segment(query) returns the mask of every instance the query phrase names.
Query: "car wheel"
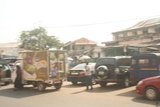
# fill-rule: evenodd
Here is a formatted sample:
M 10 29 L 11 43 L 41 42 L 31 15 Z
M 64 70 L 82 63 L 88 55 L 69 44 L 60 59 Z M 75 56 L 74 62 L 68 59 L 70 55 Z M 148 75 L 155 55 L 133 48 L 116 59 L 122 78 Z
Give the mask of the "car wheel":
M 37 86 L 39 91 L 44 91 L 46 87 L 46 84 L 42 82 L 39 82 Z
M 77 81 L 72 81 L 73 86 L 74 85 L 77 85 Z
M 123 86 L 127 88 L 128 87 L 130 86 L 130 81 L 128 76 L 126 77 L 125 77 L 124 81 Z
M 145 90 L 145 97 L 150 100 L 156 100 L 158 97 L 158 92 L 156 88 L 154 87 L 147 87 Z
M 105 87 L 107 83 L 108 82 L 100 82 L 100 86 L 103 87 Z

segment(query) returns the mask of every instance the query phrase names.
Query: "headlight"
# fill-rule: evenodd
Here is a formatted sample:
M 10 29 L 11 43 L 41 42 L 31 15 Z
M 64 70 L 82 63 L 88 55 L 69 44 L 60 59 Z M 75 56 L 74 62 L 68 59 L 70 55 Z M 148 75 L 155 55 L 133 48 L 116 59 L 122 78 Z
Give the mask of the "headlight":
M 143 81 L 139 81 L 137 85 L 139 85 L 143 83 Z

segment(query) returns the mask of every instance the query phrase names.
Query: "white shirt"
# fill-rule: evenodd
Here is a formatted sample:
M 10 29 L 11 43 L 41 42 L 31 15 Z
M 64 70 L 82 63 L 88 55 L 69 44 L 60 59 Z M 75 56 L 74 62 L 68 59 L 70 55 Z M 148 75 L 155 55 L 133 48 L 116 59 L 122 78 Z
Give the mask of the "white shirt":
M 88 65 L 85 66 L 86 74 L 87 75 L 92 75 L 92 73 L 90 69 L 90 66 Z

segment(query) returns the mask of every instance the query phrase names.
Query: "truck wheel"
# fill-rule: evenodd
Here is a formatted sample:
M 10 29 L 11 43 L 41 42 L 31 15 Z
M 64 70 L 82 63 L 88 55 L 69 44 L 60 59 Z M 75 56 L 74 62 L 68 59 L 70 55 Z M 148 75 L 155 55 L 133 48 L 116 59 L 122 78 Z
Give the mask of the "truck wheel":
M 107 83 L 108 82 L 101 82 L 99 83 L 101 87 L 105 87 Z
M 11 83 L 9 82 L 4 82 L 4 86 L 9 85 Z
M 73 86 L 74 85 L 77 85 L 77 81 L 72 81 Z
M 147 87 L 145 90 L 145 97 L 150 100 L 156 100 L 158 98 L 159 94 L 156 88 L 152 87 Z
M 128 75 L 127 77 L 125 77 L 123 85 L 125 88 L 129 87 L 131 85 L 130 82 Z
M 63 83 L 58 83 L 53 86 L 57 89 L 57 90 L 61 88 L 62 84 Z
M 44 91 L 46 87 L 46 84 L 42 82 L 39 82 L 37 86 L 39 91 Z

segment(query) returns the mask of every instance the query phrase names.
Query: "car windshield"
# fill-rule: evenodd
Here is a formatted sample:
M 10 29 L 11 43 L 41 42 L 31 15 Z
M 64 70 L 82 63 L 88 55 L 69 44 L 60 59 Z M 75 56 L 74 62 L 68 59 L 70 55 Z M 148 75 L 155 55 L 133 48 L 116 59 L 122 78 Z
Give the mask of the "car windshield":
M 85 65 L 86 65 L 84 62 L 83 64 L 79 64 L 71 69 L 72 70 L 81 70 L 85 69 Z
M 84 70 L 86 65 L 86 63 L 81 63 L 83 64 L 79 64 L 71 69 L 72 70 Z M 91 68 L 92 70 L 94 68 L 95 64 L 96 63 L 89 63 L 89 65 Z

